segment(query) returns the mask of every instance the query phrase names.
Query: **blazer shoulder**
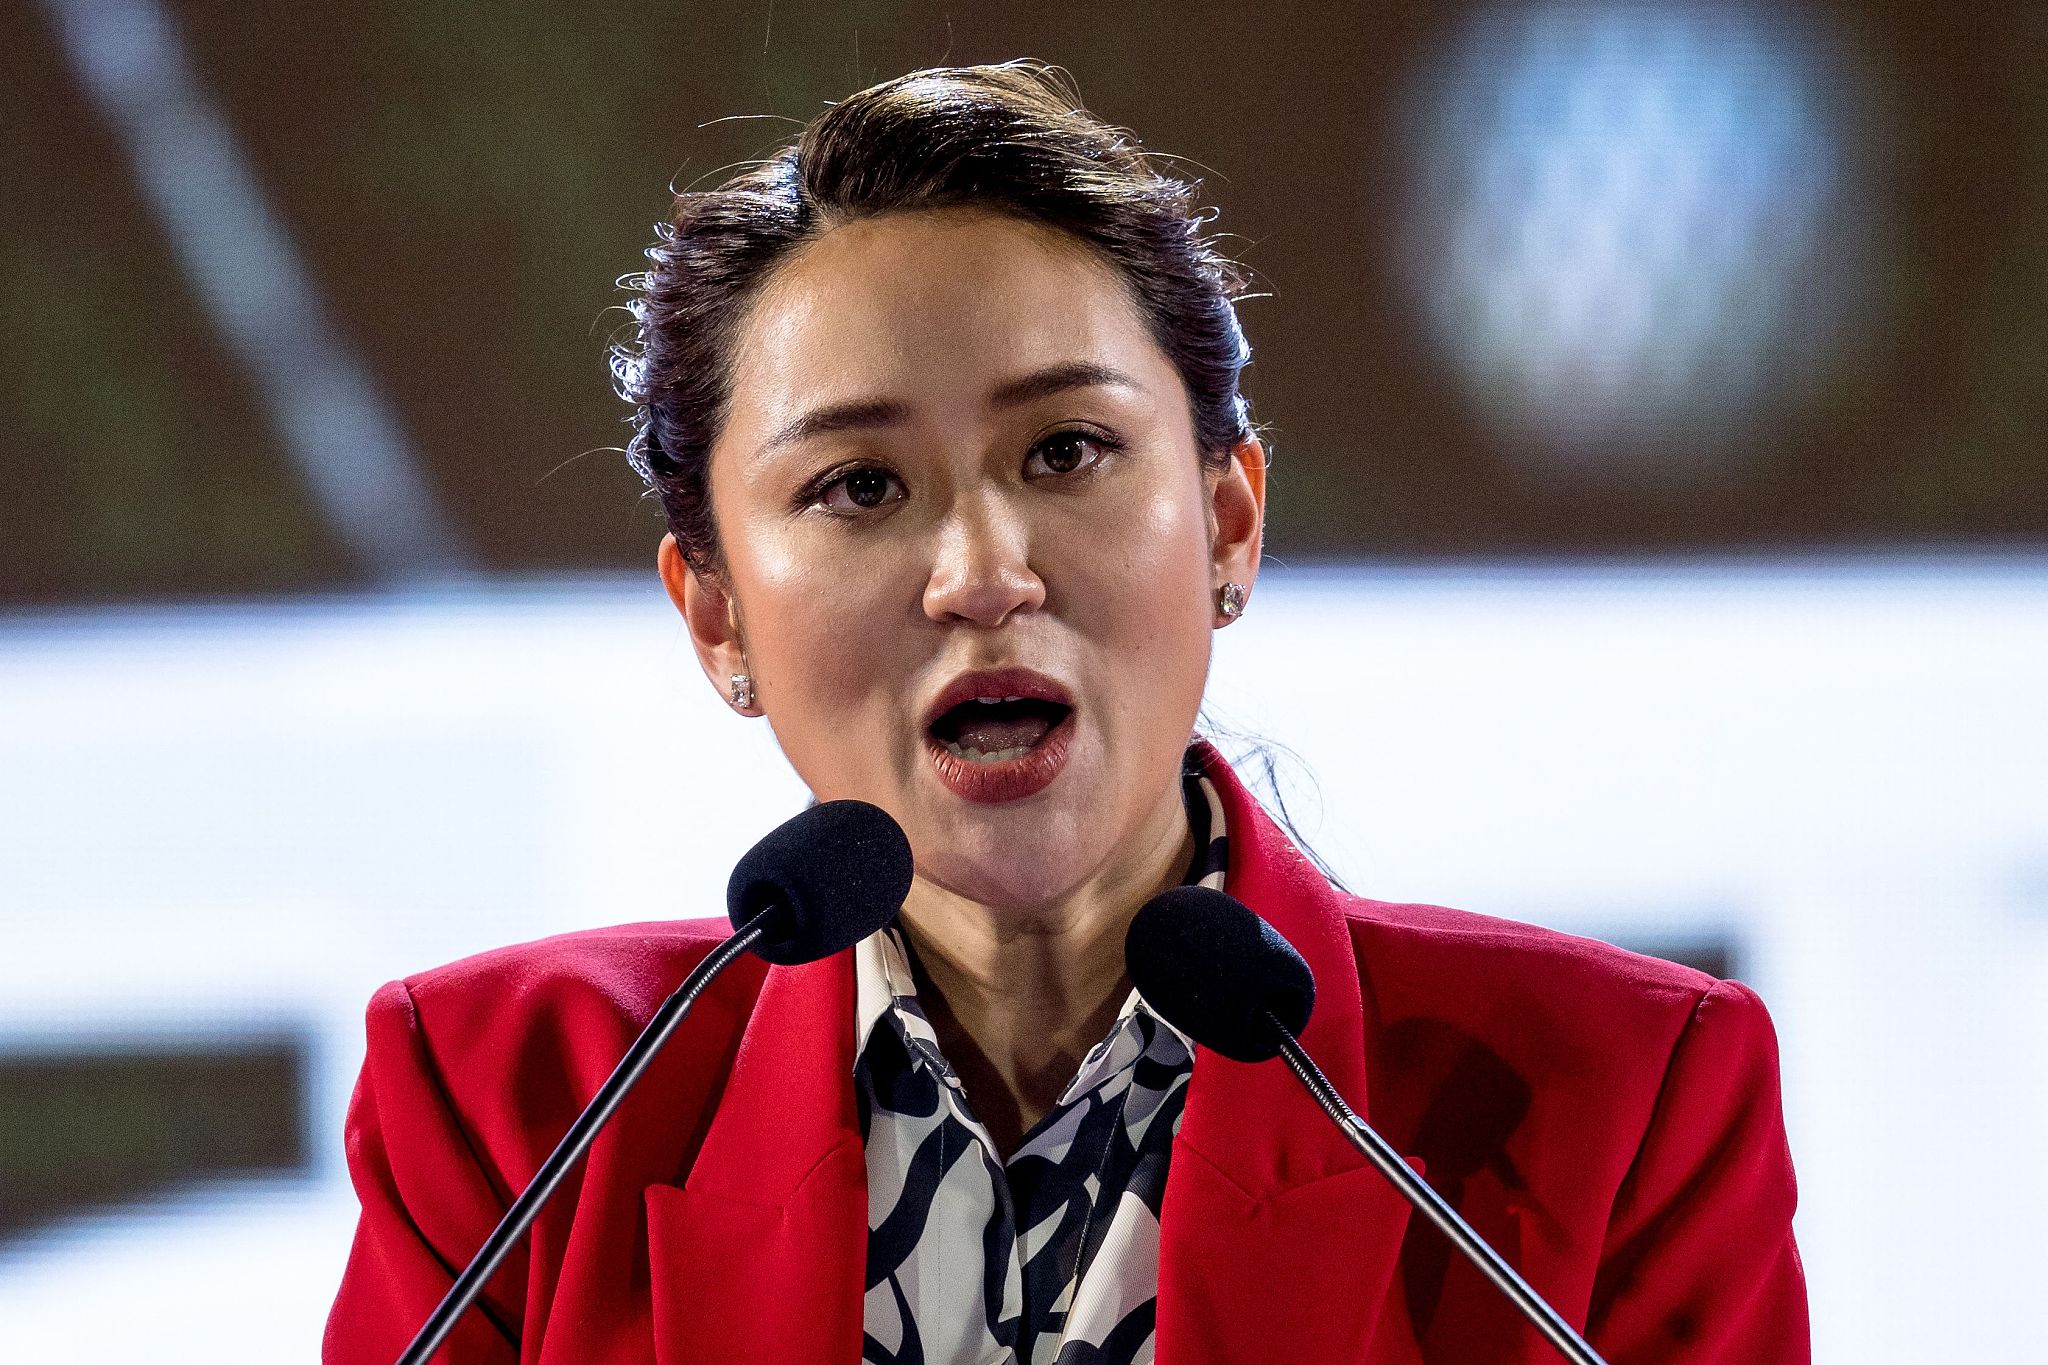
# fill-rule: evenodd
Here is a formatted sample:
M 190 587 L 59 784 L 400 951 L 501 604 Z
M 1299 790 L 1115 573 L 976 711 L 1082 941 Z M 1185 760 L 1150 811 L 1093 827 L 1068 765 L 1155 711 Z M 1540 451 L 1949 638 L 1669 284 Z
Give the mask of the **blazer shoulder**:
M 1661 1075 L 1680 1038 L 1711 996 L 1768 1023 L 1760 1001 L 1745 987 L 1689 967 L 1545 927 L 1426 903 L 1390 903 L 1351 896 L 1344 907 L 1362 980 L 1385 1020 L 1428 1019 L 1454 1025 L 1463 1033 L 1539 1049 L 1556 1063 L 1611 1077 L 1640 1074 L 1645 1081 Z
M 1346 898 L 1345 912 L 1355 946 L 1427 961 L 1445 969 L 1476 977 L 1494 988 L 1576 992 L 1591 991 L 1602 996 L 1633 997 L 1691 1009 L 1719 979 L 1685 965 L 1619 948 L 1606 942 L 1532 924 L 1428 903 L 1391 903 L 1353 896 Z
M 1551 1134 L 1538 1145 L 1551 1151 L 1557 1134 L 1569 1134 L 1570 1175 L 1529 1179 L 1595 1193 L 1603 1211 L 1660 1127 L 1667 1133 L 1708 1135 L 1734 1124 L 1751 1124 L 1756 1141 L 1782 1155 L 1782 1127 L 1767 1132 L 1778 1094 L 1776 1035 L 1765 1005 L 1749 987 L 1690 968 L 1539 926 L 1427 904 L 1398 904 L 1353 898 L 1345 907 L 1368 1013 L 1368 1033 L 1384 1081 L 1373 1099 L 1434 1170 L 1442 1165 L 1429 1151 L 1427 1114 L 1519 1115 L 1508 1130 L 1520 1134 L 1521 1158 L 1536 1164 L 1531 1134 Z
M 508 1194 L 528 1180 L 548 1146 L 534 1147 L 538 1132 L 551 1144 L 596 1090 L 662 1003 L 731 930 L 721 919 L 628 924 L 563 934 L 483 952 L 388 983 L 370 1000 L 364 1075 L 434 1101 Z M 713 1090 L 724 1059 L 753 1011 L 768 964 L 744 953 L 700 996 L 687 1034 L 662 1053 L 672 1077 L 671 1101 L 687 1111 Z
M 623 924 L 569 932 L 489 950 L 403 977 L 400 985 L 419 1010 L 445 1021 L 484 1013 L 500 1021 L 608 1013 L 624 1024 L 646 1020 L 680 981 L 732 931 L 723 917 Z M 751 977 L 744 962 L 736 962 L 726 976 Z

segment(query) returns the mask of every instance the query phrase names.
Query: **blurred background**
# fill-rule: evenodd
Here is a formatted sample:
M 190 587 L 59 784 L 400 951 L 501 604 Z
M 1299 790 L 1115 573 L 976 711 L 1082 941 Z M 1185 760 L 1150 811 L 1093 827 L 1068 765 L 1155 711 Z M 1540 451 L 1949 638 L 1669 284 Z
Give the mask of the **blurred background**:
M 2015 3 L 951 6 L 908 0 L 587 7 L 37 0 L 1 9 L 0 226 L 0 1357 L 28 1362 L 310 1360 L 354 1222 L 338 1136 L 375 985 L 482 947 L 595 924 L 716 913 L 732 858 L 804 800 L 768 735 L 718 704 L 650 570 L 661 524 L 617 452 L 628 434 L 603 361 L 622 292 L 671 194 L 769 151 L 828 100 L 919 66 L 1035 56 L 1067 66 L 1094 110 L 1184 161 L 1257 284 L 1240 311 L 1256 353 L 1245 383 L 1274 453 L 1267 570 L 1245 621 L 1219 636 L 1210 715 L 1283 747 L 1266 789 L 1356 891 L 1533 920 L 1735 975 L 1761 991 L 1778 1024 L 1819 1360 L 2038 1360 L 2032 1317 L 2048 1180 L 2048 836 L 2048 8 Z

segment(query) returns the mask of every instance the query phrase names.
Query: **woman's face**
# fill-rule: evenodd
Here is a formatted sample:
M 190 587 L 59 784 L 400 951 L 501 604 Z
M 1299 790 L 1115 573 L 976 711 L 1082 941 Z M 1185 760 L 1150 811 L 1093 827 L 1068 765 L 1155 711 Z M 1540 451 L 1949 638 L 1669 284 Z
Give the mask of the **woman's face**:
M 1029 911 L 1117 878 L 1135 856 L 1181 844 L 1177 770 L 1205 687 L 1219 585 L 1255 578 L 1263 500 L 1263 452 L 1248 441 L 1220 476 L 1201 469 L 1185 388 L 1112 267 L 1056 231 L 987 212 L 952 210 L 860 221 L 835 228 L 785 261 L 756 298 L 739 332 L 728 420 L 710 455 L 709 488 L 727 569 L 722 581 L 696 578 L 666 541 L 661 566 L 715 687 L 744 671 L 789 761 L 819 800 L 858 797 L 890 811 L 909 836 L 921 881 L 987 906 Z

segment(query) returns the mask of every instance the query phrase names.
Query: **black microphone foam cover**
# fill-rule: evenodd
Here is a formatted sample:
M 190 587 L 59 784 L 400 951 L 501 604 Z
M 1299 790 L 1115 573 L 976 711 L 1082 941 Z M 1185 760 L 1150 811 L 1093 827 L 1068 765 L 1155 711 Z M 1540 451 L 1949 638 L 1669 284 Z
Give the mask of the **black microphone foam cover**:
M 899 911 L 913 879 L 911 846 L 897 822 L 879 807 L 858 800 L 837 800 L 811 806 L 764 836 L 736 865 L 728 885 L 728 911 L 735 928 L 744 927 L 762 912 L 770 912 L 752 952 L 772 964 L 795 965 L 817 960 L 849 947 L 891 922 Z
M 1127 973 L 1149 1007 L 1201 1045 L 1239 1062 L 1261 1062 L 1279 1054 L 1280 1040 L 1265 1015 L 1269 1011 L 1297 1037 L 1308 1023 L 1314 1004 L 1314 976 L 1304 959 L 1269 923 L 1235 898 L 1212 888 L 1191 885 L 1172 888 L 1152 898 L 1139 911 L 1126 934 Z

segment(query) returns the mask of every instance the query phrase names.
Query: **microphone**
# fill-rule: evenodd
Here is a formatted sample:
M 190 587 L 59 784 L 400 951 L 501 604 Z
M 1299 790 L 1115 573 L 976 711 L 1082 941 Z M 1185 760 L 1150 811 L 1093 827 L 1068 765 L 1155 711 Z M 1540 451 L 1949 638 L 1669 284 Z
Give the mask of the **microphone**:
M 1239 1062 L 1254 1063 L 1281 1056 L 1346 1137 L 1573 1365 L 1607 1365 L 1603 1359 L 1380 1135 L 1352 1110 L 1297 1041 L 1313 1010 L 1314 975 L 1296 950 L 1264 919 L 1227 893 L 1201 886 L 1177 886 L 1154 897 L 1139 910 L 1126 935 L 1127 973 L 1147 1005 L 1199 1044 Z
M 905 834 L 888 813 L 863 801 L 839 800 L 812 806 L 771 831 L 738 862 L 728 883 L 726 904 L 736 931 L 709 954 L 665 1000 L 416 1335 L 396 1365 L 425 1365 L 642 1075 L 709 983 L 747 949 L 774 965 L 799 965 L 836 954 L 892 922 L 913 881 L 913 856 Z
M 912 853 L 906 837 L 894 819 L 878 807 L 858 800 L 838 800 L 811 807 L 769 832 L 740 859 L 728 881 L 727 908 L 736 930 L 760 929 L 759 941 L 751 945 L 755 955 L 775 965 L 800 965 L 847 949 L 894 920 L 914 877 Z

